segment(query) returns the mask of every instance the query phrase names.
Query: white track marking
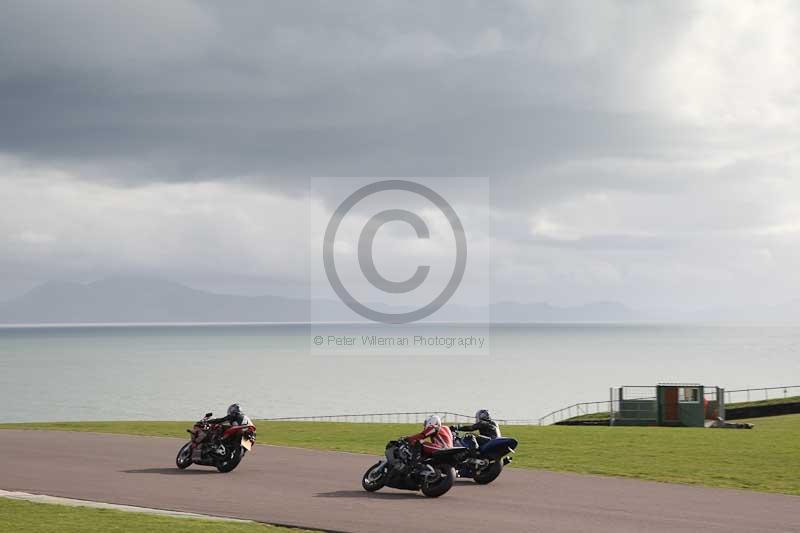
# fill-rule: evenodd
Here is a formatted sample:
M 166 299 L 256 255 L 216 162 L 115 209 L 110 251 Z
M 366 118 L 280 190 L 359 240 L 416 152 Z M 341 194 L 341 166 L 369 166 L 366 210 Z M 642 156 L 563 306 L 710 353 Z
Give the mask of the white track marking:
M 121 511 L 159 515 L 180 518 L 186 518 L 219 521 L 223 521 L 243 523 L 257 523 L 249 520 L 221 517 L 188 512 L 173 511 L 167 510 L 108 503 L 51 496 L 47 495 L 12 491 L 8 491 L 0 489 L 0 497 L 12 499 L 29 501 L 38 503 L 55 504 L 77 507 L 86 507 L 104 509 L 109 509 Z

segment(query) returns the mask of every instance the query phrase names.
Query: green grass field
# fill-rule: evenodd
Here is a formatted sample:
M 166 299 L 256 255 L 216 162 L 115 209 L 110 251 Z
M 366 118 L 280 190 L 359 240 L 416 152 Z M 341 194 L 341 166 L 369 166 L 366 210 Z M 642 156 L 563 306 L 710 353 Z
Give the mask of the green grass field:
M 240 523 L 160 516 L 143 513 L 69 506 L 45 503 L 36 503 L 11 499 L 0 498 L 0 531 L 20 533 L 50 533 L 56 531 L 63 533 L 110 533 L 117 532 L 148 533 L 152 532 L 187 533 L 195 533 L 203 530 L 224 533 L 302 533 L 303 530 L 256 524 Z
M 517 467 L 628 477 L 671 482 L 747 489 L 800 495 L 800 414 L 751 420 L 757 425 L 755 430 L 644 427 L 506 426 L 503 432 L 520 440 L 520 446 L 512 464 Z M 322 422 L 271 422 L 257 421 L 259 442 L 279 445 L 365 453 L 379 455 L 387 440 L 419 430 L 415 424 L 365 424 Z M 70 422 L 51 423 L 0 424 L 0 428 L 47 429 L 162 436 L 185 438 L 190 422 Z

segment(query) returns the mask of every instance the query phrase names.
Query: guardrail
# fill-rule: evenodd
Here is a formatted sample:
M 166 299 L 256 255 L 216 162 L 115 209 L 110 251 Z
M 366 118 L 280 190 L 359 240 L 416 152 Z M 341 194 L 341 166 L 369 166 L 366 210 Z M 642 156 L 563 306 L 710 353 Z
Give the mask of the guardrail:
M 435 413 L 447 424 L 471 423 L 475 418 L 471 415 L 462 414 L 448 411 L 418 411 L 416 412 L 394 412 L 287 417 L 267 418 L 262 420 L 275 422 L 290 421 L 367 423 L 420 423 L 428 416 Z M 551 412 L 539 418 L 521 419 L 496 419 L 498 423 L 509 425 L 551 425 L 574 417 L 611 412 L 612 401 L 608 400 L 577 403 Z M 749 401 L 766 400 L 800 396 L 800 385 L 776 387 L 763 387 L 747 389 L 725 390 L 725 404 Z
M 611 408 L 611 400 L 587 402 L 577 403 L 549 413 L 541 417 L 537 421 L 537 425 L 548 425 L 555 424 L 561 421 L 571 418 L 606 412 L 610 412 Z
M 762 387 L 745 389 L 725 390 L 725 405 L 736 403 L 786 398 L 800 395 L 800 385 L 786 385 L 788 386 Z M 544 425 L 556 424 L 561 421 L 576 417 L 607 412 L 611 411 L 612 402 L 608 400 L 577 403 L 549 413 L 538 419 L 538 425 Z
M 751 388 L 749 389 L 725 390 L 725 403 L 727 404 L 766 400 L 779 399 L 796 396 L 800 396 L 800 385 L 789 385 L 791 386 Z
M 427 411 L 423 412 L 402 412 L 380 413 L 352 414 L 289 417 L 267 418 L 262 420 L 277 422 L 287 421 L 328 422 L 373 423 L 422 423 L 424 419 L 433 414 L 438 415 L 445 423 L 458 423 L 471 422 L 474 418 L 473 416 L 445 411 Z
M 470 423 L 474 422 L 474 416 L 446 411 L 426 411 L 422 412 L 396 412 L 326 415 L 265 418 L 260 420 L 275 422 L 337 422 L 360 423 L 422 423 L 424 419 L 433 414 L 438 415 L 445 424 L 455 424 Z M 506 425 L 538 425 L 538 419 L 504 419 L 494 418 L 498 423 Z

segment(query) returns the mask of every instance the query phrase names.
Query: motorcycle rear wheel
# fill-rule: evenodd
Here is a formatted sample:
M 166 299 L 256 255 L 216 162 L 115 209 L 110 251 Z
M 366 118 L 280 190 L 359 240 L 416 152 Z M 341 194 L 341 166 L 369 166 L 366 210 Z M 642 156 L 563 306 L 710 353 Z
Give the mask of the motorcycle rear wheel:
M 443 475 L 436 483 L 430 485 L 426 483 L 421 486 L 421 491 L 425 496 L 435 498 L 444 494 L 452 488 L 456 477 L 454 468 L 449 466 L 441 466 L 436 469 L 440 469 Z
M 495 480 L 501 473 L 503 468 L 503 463 L 499 460 L 492 463 L 484 469 L 478 474 L 474 477 L 474 481 L 478 484 L 482 484 L 483 485 L 488 484 Z
M 216 466 L 219 472 L 226 473 L 233 471 L 238 465 L 241 461 L 243 454 L 242 455 L 243 448 L 240 446 L 236 446 L 223 460 L 217 462 Z
M 386 476 L 385 471 L 378 479 L 372 479 L 370 476 L 376 468 L 380 466 L 382 462 L 378 462 L 370 467 L 365 473 L 362 477 L 362 486 L 366 491 L 370 492 L 374 492 L 381 489 L 385 484 L 385 478 Z
M 192 464 L 192 455 L 191 442 L 190 442 L 181 447 L 176 457 L 176 466 L 180 469 L 184 469 Z

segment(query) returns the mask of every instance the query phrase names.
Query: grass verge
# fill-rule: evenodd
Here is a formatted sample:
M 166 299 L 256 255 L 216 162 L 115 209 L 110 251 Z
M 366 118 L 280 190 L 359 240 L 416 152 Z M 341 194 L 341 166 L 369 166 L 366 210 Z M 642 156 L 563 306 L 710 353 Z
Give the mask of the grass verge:
M 0 498 L 0 531 L 23 533 L 41 533 L 57 531 L 61 533 L 105 533 L 110 532 L 143 533 L 158 532 L 181 533 L 194 533 L 204 531 L 227 533 L 298 533 L 306 530 L 293 529 L 252 523 L 241 523 L 161 516 L 142 513 L 32 502 L 5 498 Z
M 521 443 L 512 465 L 519 467 L 636 478 L 670 482 L 746 489 L 800 495 L 800 414 L 755 419 L 755 430 L 644 427 L 506 426 L 503 434 L 517 438 Z M 259 441 L 268 444 L 365 453 L 380 455 L 388 439 L 418 431 L 417 425 L 399 424 L 365 424 L 322 422 L 257 422 Z M 75 422 L 59 423 L 0 424 L 0 428 L 48 429 L 165 436 L 185 438 L 188 422 Z

